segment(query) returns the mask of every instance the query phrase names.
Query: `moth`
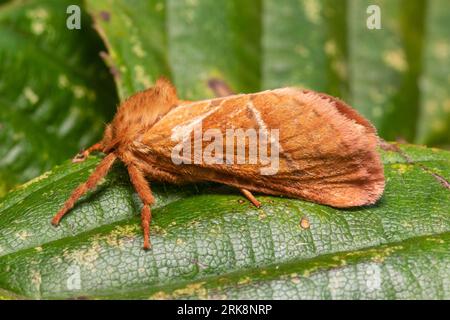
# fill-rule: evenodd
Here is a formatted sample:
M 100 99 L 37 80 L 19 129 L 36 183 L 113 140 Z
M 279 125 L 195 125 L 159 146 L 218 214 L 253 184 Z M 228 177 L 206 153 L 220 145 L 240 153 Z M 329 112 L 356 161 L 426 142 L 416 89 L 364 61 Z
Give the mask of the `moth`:
M 74 162 L 84 161 L 93 151 L 101 151 L 106 155 L 85 182 L 76 188 L 52 221 L 53 225 L 58 225 L 62 217 L 73 208 L 79 198 L 98 184 L 118 159 L 127 167 L 131 182 L 143 203 L 141 218 L 144 237 L 144 249 L 151 248 L 150 236 L 151 208 L 154 198 L 148 181 L 159 181 L 177 184 L 206 181 L 216 182 L 236 188 L 257 207 L 261 205 L 252 192 L 270 195 L 298 198 L 338 208 L 362 206 L 374 204 L 382 195 L 385 183 L 382 162 L 377 151 L 378 139 L 376 131 L 370 122 L 342 101 L 326 94 L 290 87 L 249 94 L 241 94 L 195 102 L 179 100 L 173 85 L 164 78 L 160 78 L 153 87 L 133 95 L 120 105 L 112 122 L 107 125 L 102 140 L 76 156 Z M 271 174 L 262 174 L 262 170 L 268 164 L 231 161 L 239 150 L 246 151 L 244 158 L 249 157 L 251 149 L 249 143 L 240 149 L 238 144 L 230 148 L 214 148 L 213 162 L 201 161 L 202 153 L 209 144 L 202 135 L 211 131 L 228 146 L 236 137 L 229 137 L 225 132 L 229 129 L 258 130 L 267 132 L 272 129 L 278 130 L 278 139 L 269 139 L 258 141 L 259 147 L 267 147 L 271 157 L 277 152 L 277 171 Z M 184 155 L 180 151 L 180 135 L 184 147 L 191 150 Z M 200 136 L 196 137 L 195 128 L 200 128 Z

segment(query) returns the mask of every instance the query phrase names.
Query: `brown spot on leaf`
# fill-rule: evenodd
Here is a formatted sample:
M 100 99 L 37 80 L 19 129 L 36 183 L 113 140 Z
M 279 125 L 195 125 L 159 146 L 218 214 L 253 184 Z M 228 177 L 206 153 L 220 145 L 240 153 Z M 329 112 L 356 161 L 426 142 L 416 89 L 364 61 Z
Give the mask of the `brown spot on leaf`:
M 208 85 L 210 88 L 214 93 L 216 97 L 225 97 L 234 94 L 234 93 L 228 85 L 223 80 L 215 78 L 213 78 L 208 81 Z
M 103 21 L 108 22 L 110 21 L 111 16 L 109 12 L 105 11 L 101 11 L 99 14 L 100 17 Z
M 300 227 L 303 229 L 308 229 L 310 228 L 310 224 L 308 218 L 306 217 L 302 217 L 300 221 Z

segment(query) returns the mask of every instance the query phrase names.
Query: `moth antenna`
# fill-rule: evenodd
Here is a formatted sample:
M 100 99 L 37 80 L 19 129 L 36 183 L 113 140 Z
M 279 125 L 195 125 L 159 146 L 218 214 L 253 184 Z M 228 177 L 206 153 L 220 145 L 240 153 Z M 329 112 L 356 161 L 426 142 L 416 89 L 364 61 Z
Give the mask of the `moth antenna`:
M 90 154 L 91 153 L 95 151 L 102 151 L 103 149 L 103 144 L 100 142 L 98 142 L 87 149 L 85 150 L 80 151 L 72 160 L 73 163 L 83 162 Z
M 105 157 L 95 169 L 93 173 L 89 176 L 88 180 L 77 187 L 73 192 L 70 197 L 65 203 L 58 213 L 54 216 L 51 222 L 53 225 L 57 226 L 62 218 L 67 212 L 73 208 L 77 200 L 91 189 L 95 188 L 99 181 L 104 178 L 111 168 L 113 164 L 117 157 L 114 153 L 110 153 Z
M 244 196 L 256 207 L 258 208 L 262 205 L 261 204 L 254 196 L 249 190 L 242 188 L 240 189 L 239 189 Z
M 140 169 L 134 165 L 129 165 L 128 170 L 130 177 L 130 179 L 135 189 L 143 203 L 143 207 L 141 211 L 141 220 L 144 236 L 144 241 L 143 247 L 146 251 L 151 248 L 150 235 L 150 225 L 152 217 L 150 207 L 154 202 L 154 198 L 151 190 L 148 183 Z

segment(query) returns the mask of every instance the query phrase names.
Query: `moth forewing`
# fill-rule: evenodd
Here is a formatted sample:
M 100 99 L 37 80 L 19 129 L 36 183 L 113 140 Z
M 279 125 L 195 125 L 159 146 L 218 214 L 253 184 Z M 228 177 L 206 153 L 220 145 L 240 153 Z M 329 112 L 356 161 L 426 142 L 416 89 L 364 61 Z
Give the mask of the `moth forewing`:
M 384 187 L 384 178 L 382 164 L 376 149 L 378 139 L 374 129 L 369 123 L 341 101 L 325 95 L 293 88 L 286 88 L 253 94 L 234 96 L 184 105 L 175 108 L 146 133 L 143 142 L 151 147 L 153 153 L 160 159 L 165 159 L 166 170 L 173 172 L 183 171 L 183 167 L 191 165 L 188 172 L 199 180 L 214 181 L 257 192 L 296 197 L 338 207 L 348 207 L 374 203 L 382 194 Z M 277 139 L 259 140 L 260 147 L 267 143 L 266 148 L 259 149 L 276 151 L 277 155 L 271 162 L 277 162 L 278 170 L 268 176 L 261 173 L 268 164 L 267 157 L 263 159 L 259 158 L 256 164 L 251 156 L 251 147 L 245 146 L 246 161 L 242 161 L 242 148 L 226 148 L 231 142 L 228 130 L 233 128 L 245 132 L 251 131 L 268 134 L 277 131 Z M 224 145 L 220 161 L 212 162 L 199 159 L 210 144 L 210 139 L 199 140 L 208 135 L 212 130 L 221 132 Z M 183 142 L 188 155 L 183 163 L 175 165 L 170 160 L 171 154 L 167 152 L 178 145 Z M 200 145 L 202 150 L 194 152 Z

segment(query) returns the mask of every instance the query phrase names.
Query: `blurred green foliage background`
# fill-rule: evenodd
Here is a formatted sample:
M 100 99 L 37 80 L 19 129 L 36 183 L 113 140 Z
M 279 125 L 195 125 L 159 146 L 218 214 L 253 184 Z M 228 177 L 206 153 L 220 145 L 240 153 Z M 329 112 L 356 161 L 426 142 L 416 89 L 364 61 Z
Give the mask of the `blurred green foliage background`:
M 120 100 L 151 85 L 161 75 L 172 78 L 182 99 L 201 99 L 214 96 L 207 83 L 212 78 L 223 79 L 235 92 L 251 92 L 286 86 L 301 86 L 341 97 L 372 121 L 383 138 L 444 147 L 450 144 L 450 2 L 446 0 L 228 0 L 85 0 L 32 0 L 28 1 L 0 1 L 0 195 L 19 183 L 25 182 L 66 159 L 99 139 L 105 123 L 111 119 Z M 82 7 L 81 30 L 68 30 L 66 26 L 66 9 L 71 3 Z M 381 11 L 381 29 L 368 30 L 366 23 L 371 14 L 366 12 L 369 5 L 378 5 Z

